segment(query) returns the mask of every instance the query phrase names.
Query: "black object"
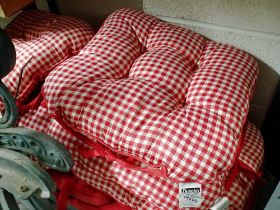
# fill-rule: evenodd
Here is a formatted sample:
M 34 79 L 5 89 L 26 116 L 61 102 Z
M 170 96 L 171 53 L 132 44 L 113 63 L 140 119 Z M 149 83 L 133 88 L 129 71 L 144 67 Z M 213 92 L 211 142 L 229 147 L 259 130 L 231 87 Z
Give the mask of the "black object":
M 13 126 L 16 122 L 18 115 L 18 109 L 17 109 L 15 100 L 4 83 L 1 80 L 4 77 L 12 70 L 15 64 L 16 60 L 16 55 L 15 48 L 11 40 L 5 32 L 0 28 L 0 96 L 1 99 L 4 104 L 5 110 L 4 108 L 4 113 L 2 113 L 2 117 L 0 119 L 0 129 L 5 128 L 7 128 Z M 2 109 L 1 112 L 3 111 Z
M 263 125 L 262 129 L 262 133 L 264 137 L 265 151 L 265 170 L 270 172 L 276 180 L 280 181 L 280 169 L 279 165 L 280 153 L 280 84 L 279 82 L 272 102 L 266 118 Z
M 14 46 L 11 40 L 1 28 L 0 29 L 0 78 L 2 78 L 6 76 L 13 68 L 15 64 L 16 60 L 16 54 Z

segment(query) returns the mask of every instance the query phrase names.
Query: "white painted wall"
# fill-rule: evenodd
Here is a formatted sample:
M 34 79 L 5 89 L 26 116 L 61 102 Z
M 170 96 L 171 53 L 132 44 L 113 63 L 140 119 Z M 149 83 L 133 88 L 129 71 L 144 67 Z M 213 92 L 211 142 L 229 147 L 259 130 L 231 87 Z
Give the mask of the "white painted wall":
M 260 72 L 254 97 L 251 104 L 250 118 L 260 127 L 268 110 L 274 91 L 279 80 L 280 68 L 280 4 L 279 0 L 159 0 L 143 0 L 143 7 L 145 12 L 155 15 L 164 20 L 186 27 L 204 35 L 209 38 L 219 42 L 230 44 L 238 47 L 248 52 L 258 60 L 260 65 Z
M 207 23 L 210 23 L 218 25 L 229 26 L 236 28 L 246 29 L 258 31 L 275 33 L 279 35 L 280 31 L 280 26 L 279 22 L 280 18 L 280 4 L 279 0 L 159 0 L 144 0 L 144 10 L 153 14 L 179 18 Z

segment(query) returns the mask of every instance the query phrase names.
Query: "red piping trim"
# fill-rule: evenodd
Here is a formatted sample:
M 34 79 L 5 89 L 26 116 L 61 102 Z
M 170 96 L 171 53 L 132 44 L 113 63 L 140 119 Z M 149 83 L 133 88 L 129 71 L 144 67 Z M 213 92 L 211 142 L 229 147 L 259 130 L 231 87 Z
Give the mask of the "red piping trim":
M 79 153 L 84 157 L 87 158 L 103 157 L 107 159 L 105 160 L 111 161 L 115 161 L 120 165 L 129 169 L 141 171 L 155 176 L 167 177 L 167 171 L 166 167 L 162 166 L 158 167 L 159 166 L 154 166 L 148 165 L 148 166 L 144 168 L 133 164 L 126 161 L 119 157 L 115 154 L 108 148 L 101 144 L 98 139 L 94 139 L 99 142 L 94 142 L 84 135 L 75 131 L 68 126 L 63 120 L 59 114 L 56 114 L 54 117 L 61 126 L 68 131 L 73 135 L 82 140 L 88 145 L 93 148 L 87 150 L 78 148 Z M 139 161 L 142 162 L 144 161 Z
M 233 165 L 230 171 L 229 177 L 225 183 L 225 190 L 228 191 L 234 181 L 236 177 L 239 173 L 240 169 L 238 158 L 241 152 L 243 144 L 244 144 L 246 129 L 247 128 L 243 129 L 242 134 L 240 139 L 239 144 L 237 148 L 237 151 L 235 155 L 235 160 Z
M 35 99 L 33 99 L 30 103 L 26 104 L 26 105 L 18 101 L 16 103 L 19 111 L 19 115 L 21 116 L 28 112 L 30 110 L 32 110 L 37 109 L 44 100 L 43 95 L 41 90 L 40 92 Z

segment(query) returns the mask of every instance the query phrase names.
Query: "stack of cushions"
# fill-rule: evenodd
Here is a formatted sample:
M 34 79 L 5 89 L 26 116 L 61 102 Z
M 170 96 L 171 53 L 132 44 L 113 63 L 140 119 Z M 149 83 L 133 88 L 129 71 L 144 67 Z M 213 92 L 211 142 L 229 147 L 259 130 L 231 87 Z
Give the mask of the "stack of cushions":
M 21 108 L 24 108 L 35 96 L 35 89 L 39 87 L 49 72 L 60 62 L 78 53 L 87 43 L 93 37 L 94 33 L 91 26 L 83 21 L 76 18 L 56 15 L 45 11 L 35 10 L 26 10 L 18 15 L 5 29 L 8 35 L 11 37 L 16 49 L 16 64 L 14 68 L 3 80 L 13 95 L 15 96 L 19 85 L 20 85 L 17 97 L 17 101 Z
M 74 163 L 73 173 L 82 181 L 108 194 L 118 201 L 136 209 L 178 209 L 182 207 L 192 209 L 190 204 L 179 204 L 179 185 L 193 183 L 201 186 L 197 207 L 201 209 L 209 209 L 219 197 L 228 197 L 231 209 L 242 209 L 246 199 L 254 184 L 263 160 L 263 142 L 259 131 L 252 123 L 247 121 L 250 100 L 252 96 L 258 72 L 257 64 L 251 56 L 237 48 L 209 40 L 194 32 L 162 21 L 145 13 L 124 9 L 116 12 L 109 16 L 98 32 L 78 54 L 62 62 L 47 76 L 43 86 L 44 101 L 37 109 L 29 110 L 21 119 L 18 125 L 28 127 L 49 134 L 66 146 L 73 155 Z
M 84 138 L 77 139 L 69 130 L 64 128 L 56 120 L 49 118 L 45 107 L 41 106 L 38 110 L 34 110 L 25 115 L 20 124 L 22 126 L 28 127 L 55 137 L 61 143 L 65 145 L 72 154 L 74 161 L 73 173 L 81 180 L 89 185 L 108 194 L 118 201 L 137 209 L 179 209 L 178 200 L 178 186 L 180 182 L 173 181 L 162 177 L 154 176 L 138 170 L 132 170 L 122 166 L 118 162 L 107 160 L 103 158 L 89 158 L 81 152 L 91 148 L 84 143 Z M 230 199 L 230 209 L 241 210 L 254 184 L 255 178 L 251 175 L 258 172 L 263 158 L 263 145 L 262 138 L 259 131 L 252 123 L 248 122 L 246 126 L 244 144 L 242 151 L 236 161 L 240 168 L 231 185 L 226 190 L 227 179 L 232 171 L 225 172 L 222 177 L 218 177 L 215 181 L 208 184 L 206 183 L 202 185 L 204 199 L 210 199 L 199 209 L 208 209 L 218 197 L 224 196 Z

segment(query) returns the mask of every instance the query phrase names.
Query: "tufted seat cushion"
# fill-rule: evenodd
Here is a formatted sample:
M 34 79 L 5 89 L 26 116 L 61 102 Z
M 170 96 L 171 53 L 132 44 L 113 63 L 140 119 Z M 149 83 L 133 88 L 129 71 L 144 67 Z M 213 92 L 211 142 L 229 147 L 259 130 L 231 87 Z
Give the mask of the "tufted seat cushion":
M 75 137 L 72 133 L 63 128 L 56 120 L 49 117 L 46 108 L 41 106 L 36 110 L 31 110 L 22 117 L 18 126 L 24 126 L 47 134 L 52 136 L 61 143 L 71 152 L 74 162 L 73 172 L 80 180 L 85 181 L 88 185 L 98 189 L 108 194 L 118 201 L 136 209 L 179 209 L 178 194 L 179 191 L 178 186 L 180 182 L 176 181 L 172 181 L 163 177 L 153 176 L 138 170 L 132 170 L 122 166 L 118 162 L 107 160 L 101 157 L 97 158 L 91 158 L 85 157 L 83 152 L 90 147 L 84 143 L 84 139 Z M 230 209 L 235 210 L 241 210 L 243 207 L 255 181 L 251 174 L 257 173 L 260 169 L 263 159 L 264 152 L 263 149 L 263 139 L 258 129 L 251 122 L 247 122 L 244 128 L 243 143 L 240 155 L 237 158 L 237 162 L 240 167 L 229 189 L 225 189 L 225 184 L 228 180 L 231 173 L 230 171 L 226 171 L 217 176 L 212 182 L 202 184 L 202 196 L 204 199 L 199 209 L 209 209 L 218 197 L 225 196 L 230 200 Z
M 94 33 L 90 25 L 76 18 L 56 15 L 45 11 L 35 10 L 26 10 L 19 14 L 5 29 L 5 30 L 12 39 L 16 50 L 16 64 L 13 70 L 3 80 L 13 95 L 15 96 L 19 83 L 20 78 L 22 75 L 19 91 L 17 98 L 18 102 L 25 103 L 35 89 L 44 79 L 49 72 L 60 62 L 73 55 L 78 53 L 92 37 Z
M 78 55 L 72 57 L 55 68 L 47 78 L 44 87 L 44 94 L 46 98 L 46 105 L 50 114 L 61 120 L 72 129 L 87 136 L 85 143 L 89 145 L 94 141 L 109 148 L 118 160 L 120 155 L 132 158 L 141 162 L 143 167 L 152 170 L 157 170 L 157 175 L 176 181 L 192 181 L 207 182 L 212 181 L 220 174 L 230 169 L 234 163 L 241 140 L 243 126 L 247 118 L 249 106 L 258 72 L 257 64 L 251 56 L 241 50 L 231 46 L 204 39 L 201 35 L 191 31 L 162 21 L 145 13 L 124 9 L 112 14 L 105 22 L 100 30 Z M 91 150 L 99 150 L 94 145 Z

